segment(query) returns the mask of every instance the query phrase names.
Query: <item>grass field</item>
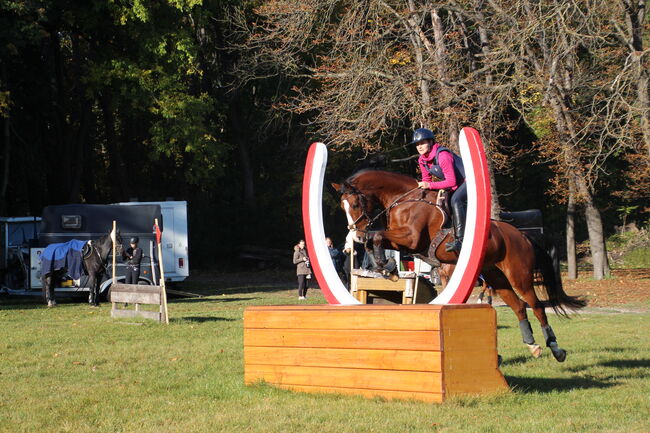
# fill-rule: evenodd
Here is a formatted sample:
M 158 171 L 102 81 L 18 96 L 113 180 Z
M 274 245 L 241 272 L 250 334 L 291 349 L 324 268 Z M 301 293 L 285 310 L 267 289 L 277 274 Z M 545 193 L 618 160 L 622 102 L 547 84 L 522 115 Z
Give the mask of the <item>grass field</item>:
M 541 359 L 531 359 L 521 341 L 516 320 L 510 309 L 498 307 L 499 351 L 505 360 L 501 368 L 512 389 L 511 393 L 481 398 L 469 397 L 452 400 L 440 405 L 406 401 L 371 400 L 346 396 L 291 393 L 263 385 L 243 386 L 242 321 L 244 307 L 252 305 L 297 303 L 291 284 L 226 284 L 208 281 L 200 284 L 204 293 L 213 295 L 198 299 L 171 299 L 169 306 L 171 325 L 110 319 L 109 303 L 95 310 L 82 303 L 63 303 L 51 310 L 34 300 L 0 297 L 0 432 L 429 432 L 650 432 L 650 313 L 610 314 L 587 312 L 568 320 L 550 317 L 560 343 L 569 353 L 566 363 L 558 364 L 546 350 Z M 308 303 L 323 303 L 319 292 L 312 290 Z M 531 318 L 536 336 L 541 339 L 539 328 Z

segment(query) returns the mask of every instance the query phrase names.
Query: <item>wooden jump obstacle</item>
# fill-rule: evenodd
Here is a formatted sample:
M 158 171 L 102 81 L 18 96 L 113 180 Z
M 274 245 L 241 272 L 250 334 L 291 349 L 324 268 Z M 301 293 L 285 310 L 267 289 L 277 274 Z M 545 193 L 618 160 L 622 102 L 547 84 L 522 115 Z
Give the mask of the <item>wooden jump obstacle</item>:
M 160 278 L 159 277 L 160 285 L 147 285 L 118 283 L 116 277 L 116 242 L 114 236 L 116 229 L 116 221 L 113 221 L 113 230 L 111 234 L 113 240 L 112 255 L 112 283 L 110 289 L 110 301 L 112 302 L 111 317 L 116 318 L 123 317 L 142 317 L 155 320 L 167 324 L 169 323 L 167 301 L 161 245 L 160 232 L 157 217 L 154 220 L 154 228 L 156 235 L 156 240 L 158 251 Z M 141 309 L 141 305 L 157 305 L 160 311 L 150 311 Z M 134 304 L 134 310 L 118 307 L 126 304 Z M 155 268 L 152 261 L 151 268 L 155 278 Z
M 351 272 L 351 292 L 358 301 L 363 304 L 368 304 L 369 300 L 369 293 L 378 297 L 388 297 L 393 294 L 401 294 L 401 304 L 422 304 L 429 303 L 435 296 L 434 290 L 425 283 L 420 281 L 416 288 L 415 279 L 415 273 L 409 273 L 400 277 L 399 281 L 394 281 L 381 277 L 365 276 L 366 271 L 361 271 L 356 269 Z
M 120 318 L 144 317 L 144 318 L 156 320 L 162 323 L 168 322 L 165 313 L 163 286 L 141 285 L 117 283 L 112 283 L 110 291 L 110 301 L 112 302 L 111 317 Z M 155 305 L 159 306 L 159 311 L 149 311 L 140 309 L 142 305 Z M 126 303 L 136 305 L 134 310 L 122 308 L 119 306 Z
M 412 399 L 430 402 L 441 402 L 452 396 L 486 394 L 508 390 L 508 386 L 497 365 L 496 336 L 496 312 L 490 305 L 417 305 L 407 306 L 377 305 L 333 306 L 329 305 L 307 306 L 260 306 L 247 308 L 244 313 L 244 339 L 245 383 L 250 384 L 261 381 L 280 387 L 297 391 L 354 394 L 370 397 L 378 396 L 390 399 Z

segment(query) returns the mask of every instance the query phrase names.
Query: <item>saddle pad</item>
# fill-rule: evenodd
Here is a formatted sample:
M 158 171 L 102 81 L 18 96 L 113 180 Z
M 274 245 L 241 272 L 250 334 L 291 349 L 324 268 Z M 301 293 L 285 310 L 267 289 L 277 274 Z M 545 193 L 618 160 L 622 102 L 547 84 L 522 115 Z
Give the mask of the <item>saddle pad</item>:
M 51 244 L 47 246 L 41 255 L 41 275 L 44 276 L 60 269 L 66 269 L 69 276 L 74 279 L 79 279 L 84 274 L 83 261 L 81 251 L 87 241 L 76 240 L 72 240 L 67 242 Z

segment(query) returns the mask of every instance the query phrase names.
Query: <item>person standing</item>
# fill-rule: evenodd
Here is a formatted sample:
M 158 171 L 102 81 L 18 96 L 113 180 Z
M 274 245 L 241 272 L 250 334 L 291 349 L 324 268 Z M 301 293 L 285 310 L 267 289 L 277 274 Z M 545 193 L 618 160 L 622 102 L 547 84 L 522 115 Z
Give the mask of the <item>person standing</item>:
M 336 271 L 338 275 L 343 271 L 342 266 L 342 252 L 337 249 L 334 245 L 332 240 L 330 237 L 326 237 L 326 245 Z
M 299 300 L 304 300 L 306 297 L 308 286 L 308 279 L 310 279 L 312 274 L 309 260 L 305 246 L 305 240 L 300 240 L 298 244 L 294 248 L 293 262 L 296 266 L 296 270 L 298 282 L 298 290 Z
M 139 238 L 135 236 L 130 239 L 130 247 L 124 251 L 124 255 L 127 262 L 125 276 L 125 284 L 138 284 L 140 272 L 140 265 L 143 255 L 142 249 L 138 247 Z

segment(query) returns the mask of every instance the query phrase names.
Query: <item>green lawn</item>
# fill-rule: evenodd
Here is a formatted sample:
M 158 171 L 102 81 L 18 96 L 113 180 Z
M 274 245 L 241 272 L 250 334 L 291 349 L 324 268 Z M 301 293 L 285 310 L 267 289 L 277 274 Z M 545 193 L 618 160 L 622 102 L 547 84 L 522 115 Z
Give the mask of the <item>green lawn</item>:
M 170 326 L 111 319 L 109 303 L 95 310 L 82 303 L 64 303 L 52 310 L 34 301 L 0 296 L 0 432 L 451 432 L 650 432 L 650 314 L 600 314 L 586 313 L 569 320 L 551 319 L 560 343 L 569 353 L 566 363 L 558 364 L 546 350 L 541 359 L 532 359 L 522 345 L 515 317 L 509 309 L 498 307 L 499 351 L 504 358 L 502 370 L 512 388 L 512 393 L 484 398 L 462 398 L 438 405 L 415 402 L 374 400 L 346 396 L 299 394 L 263 386 L 243 386 L 242 317 L 246 305 L 297 303 L 295 291 L 276 285 L 220 287 L 214 295 L 199 299 L 172 299 L 169 304 Z M 310 303 L 324 302 L 317 291 L 311 291 Z M 542 334 L 534 321 L 536 337 Z

